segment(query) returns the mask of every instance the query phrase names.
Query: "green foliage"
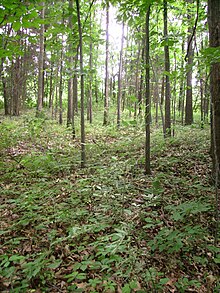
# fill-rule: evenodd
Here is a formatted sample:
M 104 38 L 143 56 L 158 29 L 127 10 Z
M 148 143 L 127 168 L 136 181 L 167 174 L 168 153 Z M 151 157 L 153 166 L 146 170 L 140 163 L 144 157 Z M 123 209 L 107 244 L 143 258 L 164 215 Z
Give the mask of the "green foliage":
M 193 201 L 185 202 L 177 206 L 171 205 L 169 205 L 165 208 L 169 211 L 173 213 L 172 214 L 171 218 L 175 221 L 179 221 L 188 222 L 190 218 L 191 217 L 196 215 L 202 213 L 209 211 L 212 209 L 212 206 L 208 203 L 203 202 L 195 200 Z
M 2 230 L 1 237 L 4 243 L 1 247 L 0 268 L 3 279 L 1 290 L 13 292 L 23 292 L 33 290 L 49 291 L 51 283 L 61 290 L 77 292 L 163 292 L 172 286 L 179 292 L 207 287 L 207 278 L 212 278 L 211 289 L 218 290 L 218 279 L 219 249 L 213 245 L 213 189 L 208 183 L 208 176 L 198 176 L 206 173 L 209 168 L 207 161 L 207 131 L 196 128 L 179 128 L 177 137 L 164 141 L 162 133 L 156 130 L 152 135 L 153 176 L 145 176 L 143 168 L 143 138 L 144 128 L 139 123 L 135 127 L 129 123 L 119 130 L 113 125 L 102 127 L 101 115 L 95 118 L 95 127 L 87 126 L 88 141 L 87 145 L 88 163 L 86 168 L 80 170 L 80 146 L 77 140 L 72 142 L 71 131 L 42 117 L 36 118 L 27 115 L 19 119 L 7 119 L 0 124 L 1 134 L 1 151 L 3 155 L 0 170 L 3 203 L 0 208 Z
M 220 47 L 208 47 L 210 48 L 203 49 L 201 53 L 202 55 L 202 60 L 205 60 L 206 64 L 208 64 L 219 63 L 220 61 Z

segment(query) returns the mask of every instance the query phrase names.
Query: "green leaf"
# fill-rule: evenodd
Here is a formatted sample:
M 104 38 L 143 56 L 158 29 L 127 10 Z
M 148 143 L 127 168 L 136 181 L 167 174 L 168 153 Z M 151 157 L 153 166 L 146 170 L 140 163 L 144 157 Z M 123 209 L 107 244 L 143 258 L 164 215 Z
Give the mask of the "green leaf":
M 53 269 L 55 269 L 59 267 L 62 262 L 61 260 L 58 260 L 48 265 L 48 268 Z
M 218 254 L 214 259 L 214 261 L 216 264 L 220 264 L 220 254 Z
M 20 30 L 20 29 L 22 25 L 18 20 L 17 22 L 13 23 L 13 29 L 16 31 Z
M 76 277 L 77 279 L 82 280 L 86 279 L 87 277 L 88 276 L 84 273 L 79 273 Z
M 128 284 L 126 284 L 122 289 L 122 293 L 130 293 L 131 291 L 130 285 Z
M 25 257 L 24 256 L 16 255 L 12 255 L 9 259 L 9 261 L 17 262 L 21 262 L 20 261 L 25 259 Z
M 164 285 L 171 280 L 168 278 L 163 278 L 161 279 L 160 280 L 160 284 Z

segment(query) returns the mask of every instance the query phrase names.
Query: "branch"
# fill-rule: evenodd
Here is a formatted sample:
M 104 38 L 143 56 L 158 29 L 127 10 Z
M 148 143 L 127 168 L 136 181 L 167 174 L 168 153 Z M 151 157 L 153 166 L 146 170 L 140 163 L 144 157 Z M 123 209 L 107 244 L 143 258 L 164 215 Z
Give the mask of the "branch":
M 96 0 L 92 0 L 91 4 L 90 5 L 89 10 L 86 16 L 85 20 L 83 24 L 82 28 L 83 30 L 85 26 L 90 13 L 92 7 L 95 1 Z
M 189 49 L 191 45 L 193 38 L 195 35 L 196 30 L 199 17 L 199 10 L 200 0 L 197 0 L 197 7 L 196 18 L 195 23 L 194 25 L 192 34 L 190 39 L 188 43 L 186 56 L 185 57 L 185 61 L 187 62 L 188 57 L 189 53 Z

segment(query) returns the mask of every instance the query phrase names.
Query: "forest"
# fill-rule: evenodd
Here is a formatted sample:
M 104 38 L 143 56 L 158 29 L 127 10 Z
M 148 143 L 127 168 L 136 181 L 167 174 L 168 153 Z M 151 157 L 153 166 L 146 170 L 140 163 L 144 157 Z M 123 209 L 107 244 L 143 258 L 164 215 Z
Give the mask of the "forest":
M 0 249 L 0 292 L 11 293 L 71 292 L 142 293 L 180 293 L 184 292 L 211 293 L 220 293 L 220 243 L 219 239 L 220 187 L 220 0 L 62 0 L 1 0 L 0 5 Z

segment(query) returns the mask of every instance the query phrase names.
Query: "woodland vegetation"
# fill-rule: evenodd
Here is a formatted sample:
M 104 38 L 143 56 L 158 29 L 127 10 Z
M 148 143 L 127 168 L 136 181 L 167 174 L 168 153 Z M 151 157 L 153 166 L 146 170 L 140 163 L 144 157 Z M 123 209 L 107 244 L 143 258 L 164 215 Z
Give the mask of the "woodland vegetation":
M 220 131 L 220 0 L 142 0 L 106 0 L 12 1 L 2 0 L 0 6 L 1 77 L 0 92 L 0 236 L 0 292 L 7 292 L 156 292 L 220 292 L 219 268 L 220 258 L 219 235 Z

